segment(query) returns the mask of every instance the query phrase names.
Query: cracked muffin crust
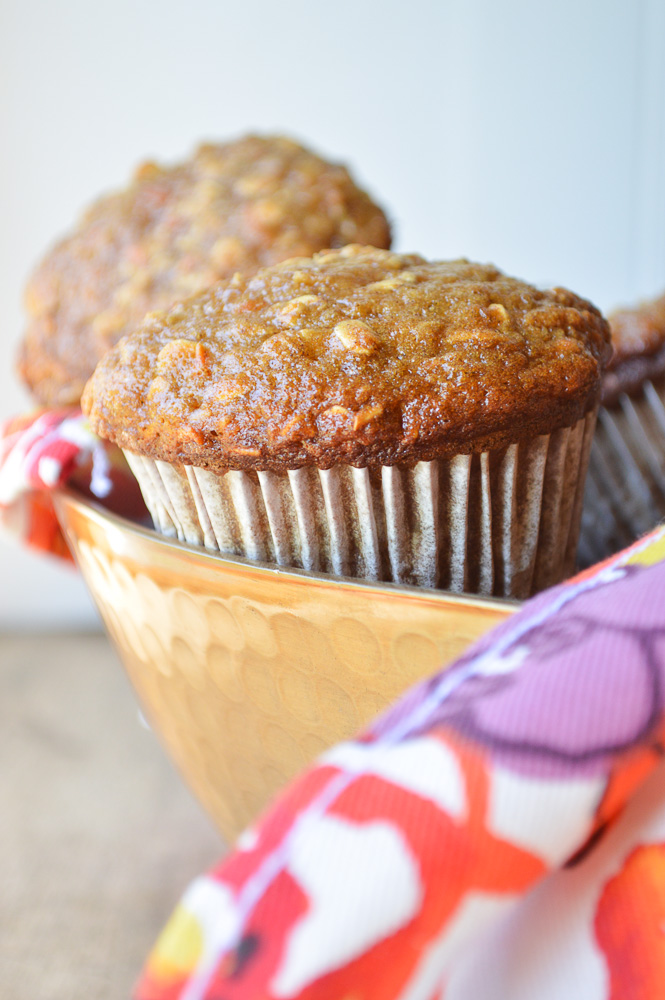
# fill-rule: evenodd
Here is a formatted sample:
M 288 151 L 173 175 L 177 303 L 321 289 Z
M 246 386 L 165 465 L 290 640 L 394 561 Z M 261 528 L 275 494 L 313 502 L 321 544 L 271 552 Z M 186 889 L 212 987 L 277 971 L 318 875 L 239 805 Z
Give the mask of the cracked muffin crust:
M 236 277 L 167 312 L 148 317 L 140 330 L 122 341 L 101 361 L 86 389 L 83 404 L 95 430 L 135 454 L 220 472 L 230 469 L 279 471 L 313 465 L 326 469 L 340 462 L 359 466 L 390 465 L 494 449 L 574 424 L 597 403 L 603 366 L 609 352 L 607 323 L 593 305 L 563 289 L 542 291 L 488 266 L 461 261 L 429 263 L 422 258 L 357 245 L 265 268 L 250 278 Z
M 388 248 L 391 234 L 384 213 L 354 182 L 346 168 L 326 161 L 288 138 L 248 136 L 229 143 L 202 145 L 189 160 L 177 166 L 163 167 L 148 162 L 138 169 L 128 189 L 102 198 L 87 211 L 76 230 L 53 248 L 32 275 L 25 297 L 29 320 L 18 362 L 19 373 L 37 400 L 50 406 L 76 403 L 99 358 L 123 336 L 137 326 L 149 311 L 164 309 L 237 272 L 252 273 L 263 266 L 328 247 L 339 247 L 354 241 Z

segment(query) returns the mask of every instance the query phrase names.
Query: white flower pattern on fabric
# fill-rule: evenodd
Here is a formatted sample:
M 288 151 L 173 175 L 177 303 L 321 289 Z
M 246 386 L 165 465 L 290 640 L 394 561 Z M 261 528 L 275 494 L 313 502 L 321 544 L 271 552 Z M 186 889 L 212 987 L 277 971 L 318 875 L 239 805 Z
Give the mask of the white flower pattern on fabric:
M 423 892 L 418 864 L 396 826 L 383 822 L 356 824 L 335 816 L 325 816 L 300 825 L 294 842 L 288 867 L 310 900 L 310 908 L 293 929 L 289 937 L 282 962 L 270 986 L 275 996 L 287 998 L 296 994 L 318 978 L 345 965 L 391 934 L 405 926 L 420 910 Z M 339 864 L 343 860 L 345 874 L 344 891 L 340 891 Z
M 354 774 L 372 774 L 433 802 L 442 809 L 456 819 L 462 820 L 466 812 L 466 796 L 463 776 L 457 759 L 441 739 L 420 737 L 390 746 L 374 744 L 346 743 L 338 745 L 322 757 L 321 763 L 331 765 Z

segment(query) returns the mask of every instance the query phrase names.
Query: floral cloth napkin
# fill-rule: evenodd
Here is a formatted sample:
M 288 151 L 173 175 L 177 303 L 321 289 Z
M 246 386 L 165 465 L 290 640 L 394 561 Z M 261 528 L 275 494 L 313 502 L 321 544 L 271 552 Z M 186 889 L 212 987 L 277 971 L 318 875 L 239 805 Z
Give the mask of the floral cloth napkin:
M 665 996 L 665 764 L 661 763 L 665 716 L 665 529 L 661 529 L 613 561 L 533 599 L 449 668 L 414 688 L 357 740 L 336 746 L 287 789 L 214 871 L 192 883 L 148 960 L 136 992 L 136 1000 L 234 1000 L 238 998 L 330 1000 L 546 1000 L 654 1000 Z
M 665 527 L 608 562 L 536 597 L 449 668 L 411 690 L 357 740 L 335 746 L 286 790 L 217 868 L 191 884 L 146 962 L 134 1000 L 386 1000 L 661 1000 L 665 987 Z M 24 429 L 33 445 L 6 436 L 0 459 L 0 516 L 5 517 L 39 486 L 51 487 L 58 478 L 52 465 L 36 463 L 34 421 Z M 61 455 L 61 479 L 81 465 Z M 24 470 L 24 490 L 7 488 Z M 43 444 L 54 428 L 46 420 Z M 88 459 L 97 445 L 87 440 Z
M 120 451 L 97 437 L 89 428 L 86 419 L 77 407 L 57 410 L 40 410 L 9 420 L 0 426 L 0 528 L 30 547 L 72 562 L 72 558 L 61 532 L 50 498 L 53 488 L 67 485 L 75 488 L 86 496 L 103 501 L 108 508 L 131 517 L 145 514 L 145 508 L 135 481 Z

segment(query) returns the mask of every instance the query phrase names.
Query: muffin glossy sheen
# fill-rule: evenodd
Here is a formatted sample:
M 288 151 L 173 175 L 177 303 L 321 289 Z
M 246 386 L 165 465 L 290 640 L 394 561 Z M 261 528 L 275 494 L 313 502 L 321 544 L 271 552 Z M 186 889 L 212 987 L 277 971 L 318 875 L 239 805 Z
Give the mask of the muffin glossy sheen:
M 607 323 L 591 304 L 564 289 L 541 291 L 490 266 L 461 261 L 429 263 L 416 255 L 400 255 L 367 247 L 351 246 L 265 268 L 249 279 L 238 276 L 165 313 L 154 315 L 103 359 L 87 387 L 83 402 L 97 432 L 135 453 L 223 473 L 227 469 L 293 469 L 312 464 L 324 469 L 343 462 L 361 466 L 410 462 L 494 449 L 574 424 L 596 404 L 609 338 Z
M 27 287 L 26 302 L 29 320 L 19 361 L 19 372 L 37 400 L 52 406 L 76 402 L 98 359 L 124 335 L 136 327 L 149 311 L 163 309 L 237 272 L 252 273 L 261 267 L 291 257 L 359 241 L 382 247 L 390 246 L 389 226 L 382 211 L 354 182 L 345 167 L 329 163 L 287 138 L 249 136 L 230 143 L 202 145 L 189 160 L 173 168 L 144 163 L 127 189 L 100 199 L 89 209 L 74 232 L 55 246 L 38 267 Z

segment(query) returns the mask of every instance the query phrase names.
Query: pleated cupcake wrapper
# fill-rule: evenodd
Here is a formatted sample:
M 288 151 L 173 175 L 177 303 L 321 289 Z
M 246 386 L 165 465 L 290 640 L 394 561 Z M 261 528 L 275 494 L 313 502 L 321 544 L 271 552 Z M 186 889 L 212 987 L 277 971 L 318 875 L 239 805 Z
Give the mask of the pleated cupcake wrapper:
M 646 380 L 639 393 L 629 396 L 623 393 L 614 406 L 600 408 L 598 426 L 591 451 L 580 542 L 580 558 L 585 565 L 589 565 L 618 551 L 665 519 L 665 376 L 654 382 Z
M 190 543 L 255 560 L 338 575 L 521 599 L 564 578 L 574 570 L 585 471 L 596 415 L 592 412 L 574 426 L 500 450 L 418 463 L 413 466 L 386 466 L 370 469 L 341 465 L 326 470 L 312 467 L 282 473 L 227 471 L 223 475 L 126 453 L 159 532 Z

